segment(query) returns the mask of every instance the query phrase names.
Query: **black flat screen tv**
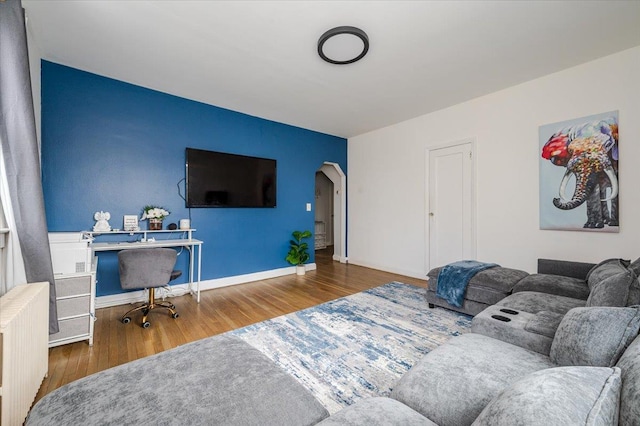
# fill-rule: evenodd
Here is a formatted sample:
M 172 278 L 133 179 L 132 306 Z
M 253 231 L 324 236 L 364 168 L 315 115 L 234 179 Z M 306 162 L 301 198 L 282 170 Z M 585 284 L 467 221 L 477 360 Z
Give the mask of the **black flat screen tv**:
M 233 207 L 270 208 L 276 207 L 276 176 L 277 167 L 276 160 L 189 148 L 186 148 L 186 207 L 195 207 L 229 208 Z

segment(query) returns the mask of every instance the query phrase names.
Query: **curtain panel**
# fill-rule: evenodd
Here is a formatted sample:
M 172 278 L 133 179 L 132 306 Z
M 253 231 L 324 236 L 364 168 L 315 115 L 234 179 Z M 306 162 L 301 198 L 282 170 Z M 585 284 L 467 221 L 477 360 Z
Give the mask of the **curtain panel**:
M 5 246 L 2 254 L 4 257 L 0 259 L 0 267 L 4 269 L 0 271 L 0 297 L 14 287 L 16 283 L 23 283 L 27 282 L 19 241 L 15 232 L 16 228 L 6 175 L 2 152 L 0 148 L 0 216 L 0 227 L 6 228 L 12 231 L 5 235 Z
M 0 1 L 0 137 L 6 182 L 9 192 L 10 202 L 16 229 L 10 232 L 18 238 L 24 264 L 24 268 L 27 282 L 49 281 L 50 285 L 49 333 L 58 332 L 56 297 L 44 205 L 39 156 L 30 79 L 26 29 L 23 9 L 20 0 Z

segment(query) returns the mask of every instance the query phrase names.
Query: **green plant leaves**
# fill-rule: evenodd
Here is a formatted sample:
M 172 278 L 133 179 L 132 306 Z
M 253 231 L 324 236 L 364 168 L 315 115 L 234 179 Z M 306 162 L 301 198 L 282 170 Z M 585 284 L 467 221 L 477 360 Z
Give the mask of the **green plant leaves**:
M 308 252 L 308 243 L 301 241 L 304 239 L 309 238 L 313 235 L 310 231 L 306 230 L 307 231 L 296 231 L 292 232 L 293 239 L 289 241 L 290 245 L 290 249 L 285 259 L 286 261 L 295 266 L 303 264 L 309 260 L 310 256 Z

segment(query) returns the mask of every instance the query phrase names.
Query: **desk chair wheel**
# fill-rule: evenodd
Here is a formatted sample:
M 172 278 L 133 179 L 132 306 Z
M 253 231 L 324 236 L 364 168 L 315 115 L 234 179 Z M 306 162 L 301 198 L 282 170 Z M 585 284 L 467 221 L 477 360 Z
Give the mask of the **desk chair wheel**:
M 175 319 L 179 317 L 179 314 L 176 312 L 171 315 L 173 319 L 174 318 Z
M 142 323 L 141 326 L 142 328 L 146 328 L 145 329 L 150 327 L 150 322 L 146 321 Z
M 130 323 L 131 319 L 130 317 L 125 317 L 121 319 L 121 321 L 123 324 L 127 324 Z

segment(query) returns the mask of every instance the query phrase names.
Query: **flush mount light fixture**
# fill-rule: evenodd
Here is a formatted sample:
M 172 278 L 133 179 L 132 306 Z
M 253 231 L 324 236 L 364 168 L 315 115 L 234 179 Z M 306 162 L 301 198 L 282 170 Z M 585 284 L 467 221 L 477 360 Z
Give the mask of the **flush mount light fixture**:
M 329 63 L 341 65 L 353 63 L 363 58 L 369 50 L 369 40 L 367 34 L 362 30 L 358 28 L 350 26 L 341 26 L 326 31 L 320 38 L 318 42 L 318 53 L 321 58 Z

